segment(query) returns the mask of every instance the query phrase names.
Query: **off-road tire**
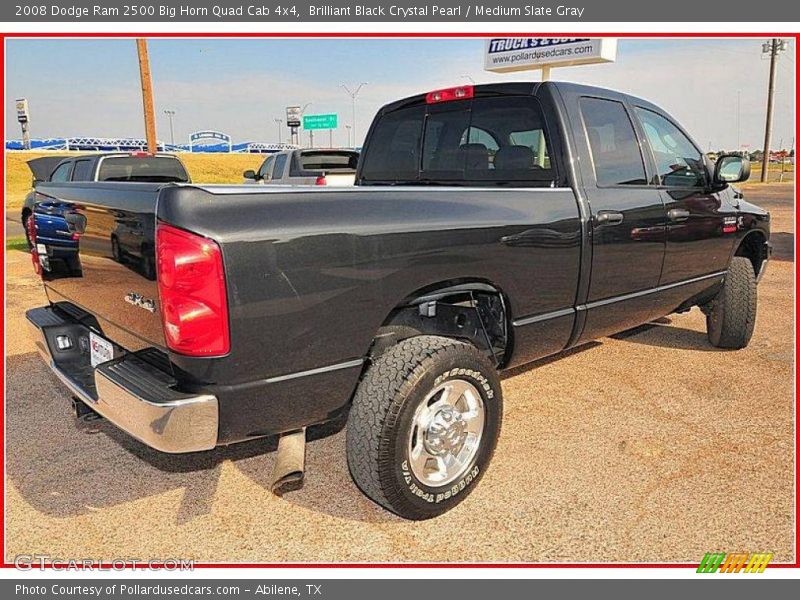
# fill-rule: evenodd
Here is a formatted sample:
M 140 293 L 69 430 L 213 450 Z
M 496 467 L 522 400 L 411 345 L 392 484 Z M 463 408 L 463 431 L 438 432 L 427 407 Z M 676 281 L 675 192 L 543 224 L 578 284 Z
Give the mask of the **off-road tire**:
M 489 464 L 499 436 L 502 413 L 502 392 L 497 371 L 484 354 L 468 343 L 442 337 L 425 335 L 406 339 L 386 349 L 369 367 L 356 392 L 348 420 L 346 435 L 348 467 L 356 485 L 374 502 L 406 519 L 421 520 L 438 516 L 460 503 L 476 486 Z M 434 388 L 450 379 L 460 379 L 469 382 L 480 392 L 485 413 L 482 436 L 474 457 L 463 475 L 453 482 L 437 488 L 424 485 L 408 466 L 408 442 L 416 410 Z
M 706 308 L 707 333 L 710 343 L 716 347 L 730 349 L 741 349 L 748 345 L 754 330 L 757 308 L 757 288 L 754 270 L 751 261 L 745 257 L 734 257 L 730 265 L 722 288 Z

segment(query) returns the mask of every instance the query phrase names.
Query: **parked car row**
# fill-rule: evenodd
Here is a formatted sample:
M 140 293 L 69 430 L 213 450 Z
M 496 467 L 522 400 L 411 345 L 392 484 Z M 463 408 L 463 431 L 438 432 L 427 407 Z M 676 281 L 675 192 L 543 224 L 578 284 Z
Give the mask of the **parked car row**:
M 185 167 L 176 155 L 162 153 L 152 154 L 144 152 L 121 153 L 116 152 L 69 156 L 57 155 L 41 157 L 27 161 L 33 177 L 33 188 L 24 201 L 20 217 L 29 246 L 32 247 L 32 227 L 36 228 L 37 249 L 41 268 L 49 270 L 56 268 L 72 269 L 80 235 L 68 220 L 63 203 L 49 198 L 37 198 L 36 187 L 41 183 L 123 182 L 128 183 L 192 183 Z M 358 155 L 358 151 L 341 149 L 306 149 L 280 152 L 267 157 L 257 171 L 244 171 L 245 183 L 255 184 L 348 186 L 354 184 Z M 122 218 L 118 222 L 112 241 L 112 254 L 120 262 L 145 260 L 140 266 L 145 274 L 154 270 L 154 263 L 142 258 L 146 256 L 143 246 L 144 234 L 140 225 L 129 219 Z

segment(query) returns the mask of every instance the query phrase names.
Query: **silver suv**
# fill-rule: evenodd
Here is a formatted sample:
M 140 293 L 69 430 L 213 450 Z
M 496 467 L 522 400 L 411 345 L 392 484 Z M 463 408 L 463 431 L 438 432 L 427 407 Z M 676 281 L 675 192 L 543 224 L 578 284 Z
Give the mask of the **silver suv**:
M 244 183 L 253 184 L 353 186 L 354 182 L 359 151 L 344 149 L 300 149 L 279 152 L 271 155 L 265 159 L 258 171 L 248 170 L 243 173 Z

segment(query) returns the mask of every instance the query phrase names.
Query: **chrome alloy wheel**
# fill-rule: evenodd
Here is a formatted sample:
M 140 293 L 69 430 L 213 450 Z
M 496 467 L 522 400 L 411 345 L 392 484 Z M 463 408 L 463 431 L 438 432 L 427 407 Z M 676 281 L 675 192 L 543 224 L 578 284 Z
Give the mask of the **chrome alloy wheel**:
M 413 473 L 421 483 L 431 487 L 439 487 L 450 483 L 464 475 L 468 470 L 479 449 L 484 427 L 485 415 L 484 401 L 479 391 L 473 384 L 461 379 L 453 379 L 445 382 L 434 388 L 416 410 L 412 424 L 409 440 L 409 464 Z

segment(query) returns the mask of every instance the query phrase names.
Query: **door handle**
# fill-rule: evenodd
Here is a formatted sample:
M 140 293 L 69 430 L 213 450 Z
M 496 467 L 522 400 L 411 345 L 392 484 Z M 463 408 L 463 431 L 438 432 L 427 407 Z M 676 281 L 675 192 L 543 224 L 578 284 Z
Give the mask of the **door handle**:
M 618 225 L 622 223 L 624 219 L 624 215 L 622 213 L 613 211 L 599 211 L 595 217 L 595 221 L 597 225 L 607 225 L 609 226 Z
M 680 222 L 685 221 L 689 218 L 691 214 L 688 210 L 682 209 L 672 209 L 668 211 L 667 215 L 670 221 L 675 222 Z

